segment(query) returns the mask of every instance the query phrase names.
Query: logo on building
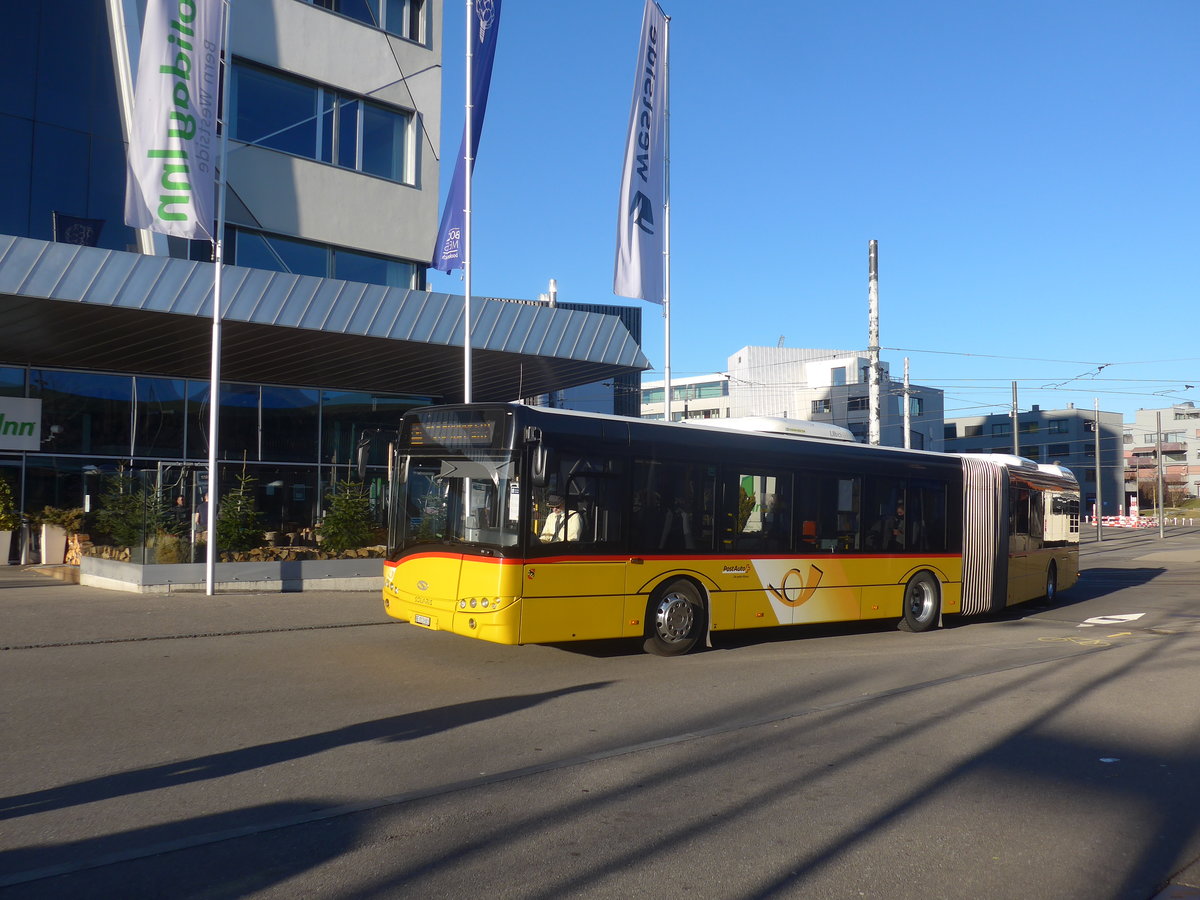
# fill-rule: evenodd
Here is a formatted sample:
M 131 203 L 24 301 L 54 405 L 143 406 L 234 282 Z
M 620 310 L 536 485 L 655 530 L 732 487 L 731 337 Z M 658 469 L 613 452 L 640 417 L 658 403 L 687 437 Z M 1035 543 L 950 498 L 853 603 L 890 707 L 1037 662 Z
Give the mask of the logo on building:
M 0 450 L 16 450 L 35 451 L 40 449 L 41 425 L 41 399 L 7 398 L 0 398 Z

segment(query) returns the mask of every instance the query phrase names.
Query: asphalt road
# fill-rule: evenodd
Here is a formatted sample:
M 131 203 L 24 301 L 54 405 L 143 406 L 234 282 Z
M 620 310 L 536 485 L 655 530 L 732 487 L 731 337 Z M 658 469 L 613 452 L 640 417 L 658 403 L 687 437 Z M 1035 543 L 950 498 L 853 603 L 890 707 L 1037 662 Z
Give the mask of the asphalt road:
M 920 636 L 875 623 L 718 636 L 715 648 L 677 659 L 649 657 L 624 644 L 499 647 L 391 623 L 374 593 L 142 597 L 68 585 L 12 567 L 0 572 L 0 898 L 461 897 L 1147 898 L 1200 895 L 1200 529 L 1126 532 L 1106 528 L 1105 541 L 1082 546 L 1084 578 L 1052 606 L 1020 608 L 999 619 L 960 621 Z

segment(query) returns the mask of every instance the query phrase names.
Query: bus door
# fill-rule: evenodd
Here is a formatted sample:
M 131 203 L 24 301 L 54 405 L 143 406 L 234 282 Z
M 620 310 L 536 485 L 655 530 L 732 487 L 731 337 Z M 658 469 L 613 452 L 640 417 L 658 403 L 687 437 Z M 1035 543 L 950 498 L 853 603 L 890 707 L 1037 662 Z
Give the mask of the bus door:
M 1028 487 L 1014 483 L 1010 488 L 1008 529 L 1009 541 L 1009 552 L 1007 604 L 1017 603 L 1030 598 L 1030 584 L 1038 578 L 1034 570 L 1038 562 L 1033 535 L 1031 535 L 1031 521 L 1030 512 L 1031 492 Z
M 659 588 L 667 586 L 677 578 L 686 578 L 701 585 L 708 593 L 710 624 L 715 628 L 731 628 L 734 588 L 729 587 L 729 578 L 723 578 L 724 561 L 714 555 L 715 525 L 717 518 L 717 468 L 716 464 L 655 457 L 655 448 L 648 448 L 647 452 L 634 460 L 630 476 L 632 509 L 629 526 L 625 592 L 627 596 L 624 620 L 627 635 L 641 634 L 651 598 Z M 737 577 L 744 581 L 750 578 L 743 566 Z
M 527 499 L 527 549 L 522 590 L 521 642 L 526 643 L 608 638 L 624 633 L 625 572 L 629 555 L 618 552 L 622 549 L 623 509 L 620 499 L 622 461 L 599 452 L 552 450 L 548 452 L 544 483 L 533 486 Z

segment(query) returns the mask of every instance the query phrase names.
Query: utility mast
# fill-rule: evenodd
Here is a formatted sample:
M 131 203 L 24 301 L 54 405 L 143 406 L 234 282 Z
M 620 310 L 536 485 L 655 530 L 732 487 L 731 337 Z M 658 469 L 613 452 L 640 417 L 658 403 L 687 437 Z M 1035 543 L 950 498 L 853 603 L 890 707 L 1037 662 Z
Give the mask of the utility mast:
M 869 329 L 868 352 L 870 361 L 869 372 L 869 418 L 868 441 L 871 445 L 879 445 L 881 441 L 881 386 L 879 330 L 877 240 L 870 240 L 869 245 Z

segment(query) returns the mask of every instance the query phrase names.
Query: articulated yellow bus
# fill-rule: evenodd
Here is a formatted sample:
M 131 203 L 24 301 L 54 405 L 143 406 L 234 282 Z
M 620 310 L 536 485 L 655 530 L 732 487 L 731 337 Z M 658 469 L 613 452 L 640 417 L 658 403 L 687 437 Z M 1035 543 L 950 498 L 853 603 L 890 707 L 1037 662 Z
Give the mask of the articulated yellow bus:
M 404 415 L 392 479 L 391 516 L 383 598 L 388 615 L 418 626 L 505 644 L 544 643 L 615 638 L 638 638 L 649 653 L 684 654 L 716 631 L 797 624 L 889 618 L 918 633 L 937 627 L 943 614 L 982 614 L 1069 588 L 1078 577 L 1079 489 L 1070 471 L 1010 456 L 963 456 L 875 447 L 811 434 L 837 434 L 830 426 L 757 419 L 772 434 L 745 430 L 728 420 L 706 427 L 507 404 L 472 404 L 416 409 Z

